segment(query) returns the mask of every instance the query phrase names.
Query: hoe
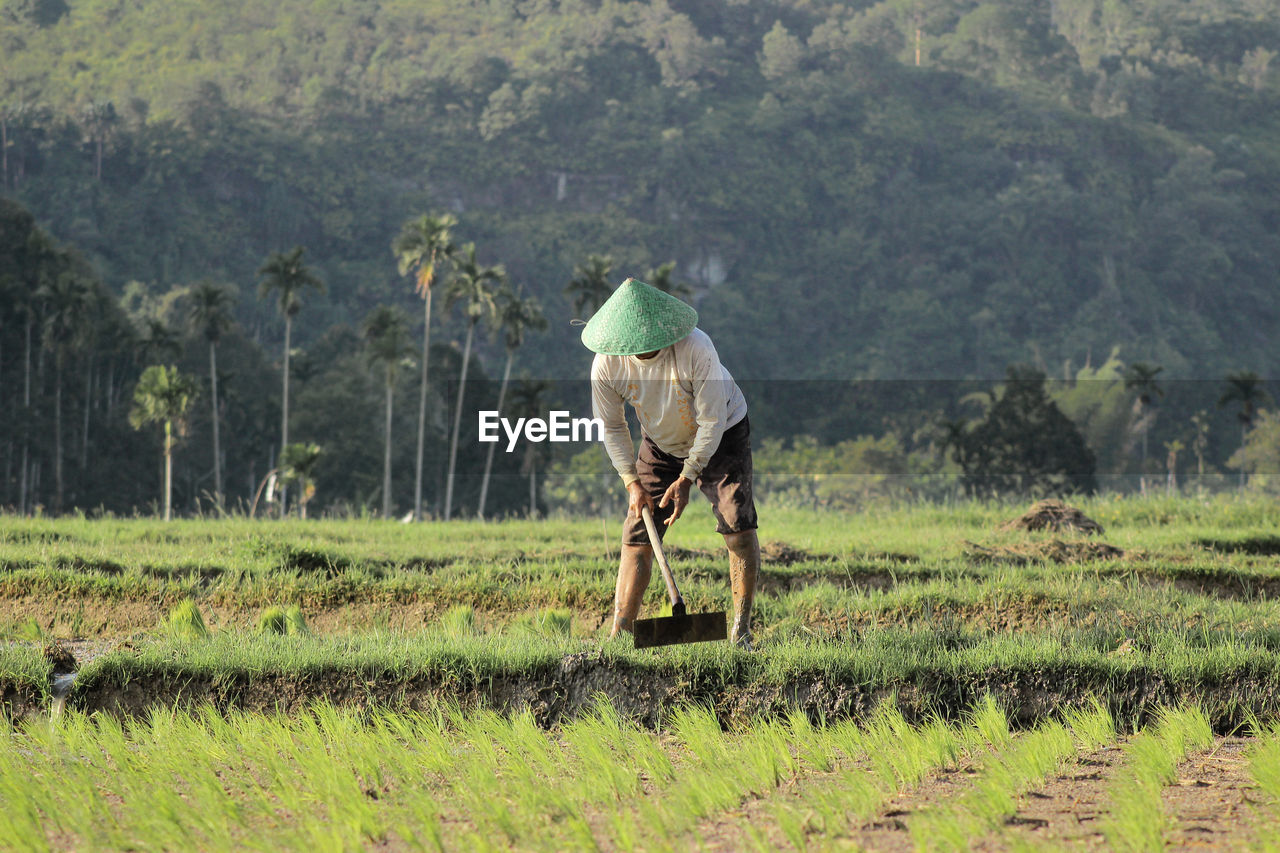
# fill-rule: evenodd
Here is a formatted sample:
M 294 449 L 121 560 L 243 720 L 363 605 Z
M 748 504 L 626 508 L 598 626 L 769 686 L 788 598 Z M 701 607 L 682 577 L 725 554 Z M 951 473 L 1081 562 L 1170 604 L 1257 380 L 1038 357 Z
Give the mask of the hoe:
M 655 556 L 662 573 L 672 605 L 672 616 L 638 620 L 633 623 L 634 647 L 639 648 L 710 641 L 724 640 L 727 636 L 727 619 L 724 611 L 686 614 L 684 601 L 676 585 L 653 520 L 651 511 L 646 505 L 642 510 L 642 515 Z

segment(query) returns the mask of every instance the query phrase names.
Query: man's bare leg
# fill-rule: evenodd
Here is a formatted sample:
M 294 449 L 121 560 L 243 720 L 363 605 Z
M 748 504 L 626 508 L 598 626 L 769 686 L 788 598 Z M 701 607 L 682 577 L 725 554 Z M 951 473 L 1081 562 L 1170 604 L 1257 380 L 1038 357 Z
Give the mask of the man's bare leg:
M 734 616 L 731 637 L 732 642 L 749 648 L 752 641 L 751 614 L 760 564 L 760 551 L 756 530 L 748 530 L 740 533 L 723 535 L 728 549 L 732 592 L 734 603 Z
M 614 637 L 621 631 L 632 632 L 634 623 L 650 580 L 651 574 L 653 551 L 650 546 L 622 545 L 621 556 L 615 594 L 615 613 L 610 638 Z

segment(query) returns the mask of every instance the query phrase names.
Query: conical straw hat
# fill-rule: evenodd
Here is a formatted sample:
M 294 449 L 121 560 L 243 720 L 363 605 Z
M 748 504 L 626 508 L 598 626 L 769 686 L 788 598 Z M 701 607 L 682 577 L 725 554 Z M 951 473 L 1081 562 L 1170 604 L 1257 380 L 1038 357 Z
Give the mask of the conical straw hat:
M 696 327 L 698 313 L 688 304 L 639 280 L 628 278 L 610 297 L 586 324 L 581 337 L 585 346 L 595 352 L 608 355 L 635 355 L 662 349 L 686 337 Z

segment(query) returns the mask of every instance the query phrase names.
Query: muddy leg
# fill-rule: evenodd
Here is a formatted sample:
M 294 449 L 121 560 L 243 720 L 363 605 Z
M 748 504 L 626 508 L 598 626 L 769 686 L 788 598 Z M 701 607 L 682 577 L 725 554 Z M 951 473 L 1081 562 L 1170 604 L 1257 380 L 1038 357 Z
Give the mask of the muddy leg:
M 760 551 L 756 530 L 750 530 L 739 533 L 723 535 L 730 555 L 729 560 L 734 609 L 734 617 L 731 638 L 733 643 L 750 648 L 752 640 L 751 614 L 760 563 Z
M 643 597 L 650 580 L 653 554 L 652 548 L 648 546 L 623 545 L 621 552 L 621 558 L 615 593 L 615 613 L 610 638 L 615 637 L 621 631 L 632 632 L 634 621 L 640 609 Z

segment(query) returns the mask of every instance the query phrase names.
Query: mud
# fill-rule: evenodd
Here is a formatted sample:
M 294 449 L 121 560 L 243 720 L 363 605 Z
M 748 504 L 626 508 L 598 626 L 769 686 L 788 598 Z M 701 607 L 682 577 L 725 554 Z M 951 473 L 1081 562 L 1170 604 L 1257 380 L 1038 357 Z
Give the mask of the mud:
M 74 672 L 78 667 L 76 659 L 72 652 L 59 640 L 53 640 L 45 645 L 42 652 L 43 657 L 52 665 L 54 672 Z
M 1201 702 L 1218 732 L 1228 732 L 1243 724 L 1250 713 L 1266 721 L 1280 717 L 1280 674 L 1234 671 L 1218 679 L 1174 679 L 1141 668 L 1122 672 L 1106 667 L 993 668 L 972 672 L 920 671 L 907 678 L 882 681 L 824 673 L 796 674 L 779 684 L 752 677 L 745 661 L 729 671 L 683 672 L 661 665 L 650 667 L 603 658 L 598 652 L 583 652 L 530 672 L 482 674 L 445 671 L 412 675 L 347 670 L 300 674 L 237 672 L 193 676 L 176 664 L 156 671 L 82 675 L 71 696 L 70 708 L 136 716 L 153 706 L 186 706 L 208 703 L 222 709 L 294 712 L 317 700 L 360 707 L 423 708 L 444 697 L 509 712 L 528 709 L 541 725 L 550 727 L 590 709 L 599 693 L 609 697 L 623 714 L 653 728 L 680 706 L 694 702 L 712 707 L 726 723 L 761 716 L 784 716 L 796 708 L 815 721 L 867 717 L 881 702 L 892 699 L 910 721 L 922 722 L 934 713 L 948 720 L 960 720 L 988 693 L 1009 709 L 1014 725 L 1029 728 L 1097 695 L 1126 726 L 1143 726 L 1160 706 Z
M 1252 538 L 1234 539 L 1221 539 L 1203 538 L 1195 541 L 1200 546 L 1220 553 L 1231 554 L 1242 554 L 1256 556 L 1280 556 L 1280 536 L 1261 536 Z
M 1123 549 L 1102 542 L 1055 539 L 1018 545 L 1002 545 L 986 546 L 966 540 L 961 543 L 966 557 L 988 562 L 1023 565 L 1039 561 L 1047 561 L 1061 564 L 1124 558 L 1127 554 Z
M 0 680 L 0 720 L 6 719 L 16 723 L 23 720 L 48 715 L 50 698 L 48 693 L 30 685 L 14 684 Z
M 1136 576 L 1150 585 L 1171 584 L 1177 589 L 1194 594 L 1226 599 L 1257 600 L 1280 597 L 1280 575 L 1267 575 L 1254 572 L 1215 568 L 1163 564 L 1152 570 L 1135 570 L 1131 567 L 1116 570 L 1106 569 L 1101 571 L 1101 577 L 1125 577 Z
M 1035 502 L 1024 515 L 1000 524 L 996 529 L 1003 531 L 1019 530 L 1028 532 L 1048 530 L 1056 532 L 1078 532 L 1090 535 L 1104 533 L 1104 528 L 1099 523 L 1085 515 L 1082 511 L 1057 500 L 1048 499 Z

